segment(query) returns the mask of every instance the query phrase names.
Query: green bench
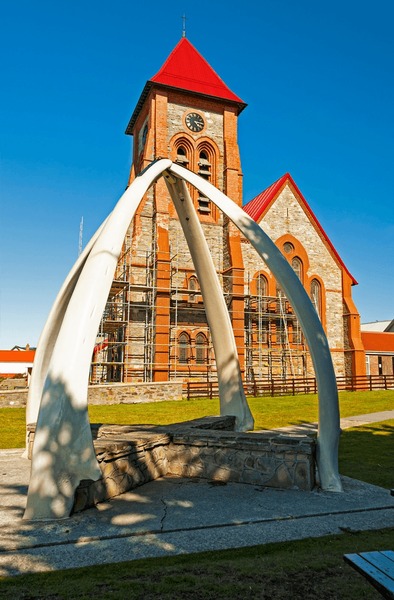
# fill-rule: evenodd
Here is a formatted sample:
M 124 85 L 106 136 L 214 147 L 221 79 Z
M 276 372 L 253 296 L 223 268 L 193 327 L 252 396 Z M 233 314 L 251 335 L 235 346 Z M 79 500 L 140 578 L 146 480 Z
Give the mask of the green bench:
M 345 554 L 343 559 L 351 566 L 363 575 L 381 594 L 385 599 L 394 600 L 394 552 L 390 550 L 387 551 L 377 551 L 354 554 Z

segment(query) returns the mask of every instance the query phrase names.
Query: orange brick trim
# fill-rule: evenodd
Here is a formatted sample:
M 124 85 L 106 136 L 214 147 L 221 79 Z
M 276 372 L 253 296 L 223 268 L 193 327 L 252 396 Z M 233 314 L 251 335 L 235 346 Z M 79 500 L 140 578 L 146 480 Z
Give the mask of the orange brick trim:
M 304 281 L 309 270 L 310 266 L 308 255 L 304 247 L 300 241 L 292 235 L 287 233 L 278 238 L 275 242 L 275 244 L 280 250 L 284 256 L 288 261 L 291 265 L 292 260 L 297 257 L 301 260 L 303 267 Z M 283 248 L 286 241 L 293 245 L 293 250 L 288 253 L 284 252 Z

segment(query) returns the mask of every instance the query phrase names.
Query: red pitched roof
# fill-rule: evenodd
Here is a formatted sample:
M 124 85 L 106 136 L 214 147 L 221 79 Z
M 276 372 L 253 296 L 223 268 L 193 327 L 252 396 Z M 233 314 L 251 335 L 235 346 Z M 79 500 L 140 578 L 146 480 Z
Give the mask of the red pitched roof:
M 257 222 L 259 222 L 283 189 L 286 184 L 290 184 L 304 208 L 309 215 L 313 224 L 320 233 L 339 264 L 346 272 L 350 276 L 353 285 L 357 285 L 357 282 L 346 267 L 321 225 L 289 173 L 284 175 L 245 205 L 243 206 L 243 210 Z
M 146 84 L 125 132 L 131 134 L 136 120 L 144 102 L 151 88 L 154 84 L 177 89 L 227 101 L 238 104 L 239 113 L 245 108 L 246 104 L 235 94 L 230 89 L 216 73 L 204 58 L 190 42 L 187 38 L 183 37 L 170 54 L 161 68 Z
M 186 37 L 182 37 L 161 68 L 150 81 L 172 87 L 244 104 L 242 100 L 230 90 L 209 64 L 190 42 Z
M 290 177 L 288 172 L 279 179 L 246 204 L 243 206 L 243 210 L 258 223 L 261 216 L 273 199 L 276 199 L 279 193 L 285 185 Z

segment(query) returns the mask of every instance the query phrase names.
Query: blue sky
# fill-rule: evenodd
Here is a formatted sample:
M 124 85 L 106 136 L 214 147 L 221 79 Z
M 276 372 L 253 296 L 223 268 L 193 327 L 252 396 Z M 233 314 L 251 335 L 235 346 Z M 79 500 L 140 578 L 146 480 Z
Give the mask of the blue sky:
M 35 345 L 57 291 L 78 254 L 79 223 L 83 215 L 85 244 L 123 192 L 129 174 L 132 139 L 123 133 L 146 80 L 155 74 L 181 37 L 182 13 L 187 13 L 187 36 L 235 93 L 249 104 L 239 119 L 239 137 L 244 175 L 244 199 L 249 200 L 286 172 L 290 172 L 358 284 L 352 291 L 363 322 L 394 318 L 394 289 L 392 259 L 394 252 L 393 164 L 394 154 L 394 45 L 392 31 L 394 4 L 392 0 L 358 1 L 269 0 L 236 2 L 232 0 L 149 2 L 72 0 L 44 1 L 17 0 L 0 5 L 0 44 L 2 55 L 2 92 L 0 96 L 0 139 L 1 161 L 0 190 L 0 349 L 28 343 Z

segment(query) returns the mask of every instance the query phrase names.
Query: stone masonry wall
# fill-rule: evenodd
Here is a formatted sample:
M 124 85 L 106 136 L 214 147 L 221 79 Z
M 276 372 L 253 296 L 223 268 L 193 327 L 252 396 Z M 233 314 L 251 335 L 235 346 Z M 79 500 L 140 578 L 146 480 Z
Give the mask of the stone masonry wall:
M 315 484 L 315 441 L 312 437 L 265 433 L 238 433 L 234 431 L 235 417 L 207 417 L 189 422 L 162 427 L 109 425 L 100 427 L 95 431 L 97 438 L 94 442 L 97 457 L 102 473 L 102 479 L 96 482 L 86 480 L 81 483 L 76 492 L 74 510 L 79 511 L 163 476 L 194 477 L 223 482 L 234 482 L 286 489 L 311 490 Z
M 88 391 L 88 404 L 94 404 L 98 405 L 109 404 L 126 404 L 156 402 L 165 401 L 169 400 L 174 401 L 182 399 L 182 382 L 159 382 L 155 383 L 141 383 L 129 384 L 115 383 L 96 386 L 89 386 Z M 8 391 L 0 390 L 0 407 L 22 407 L 26 406 L 28 390 Z
M 223 137 L 223 114 L 211 107 L 207 110 L 205 105 L 203 109 L 199 107 L 197 110 L 204 115 L 206 126 L 202 134 L 193 134 L 187 130 L 187 134 L 194 138 L 197 142 L 199 138 L 207 136 L 216 143 L 222 156 L 224 152 Z M 168 104 L 168 143 L 174 135 L 184 131 L 183 119 L 185 114 L 191 110 L 190 104 L 183 103 L 174 103 L 170 101 Z M 221 190 L 223 186 L 222 176 L 219 170 L 219 176 L 218 186 Z M 167 150 L 171 151 L 170 146 Z
M 309 268 L 304 274 L 306 281 L 316 275 L 324 282 L 326 307 L 325 315 L 326 323 L 326 332 L 333 359 L 336 376 L 345 375 L 343 316 L 341 271 L 326 246 L 302 208 L 290 187 L 286 186 L 263 218 L 260 224 L 262 228 L 274 242 L 282 236 L 289 234 L 298 240 L 304 248 L 309 260 Z M 242 246 L 245 269 L 245 281 L 252 280 L 257 271 L 269 271 L 266 266 L 250 244 L 244 242 Z M 307 292 L 311 291 L 306 286 Z
M 2 379 L 1 381 L 1 375 L 0 378 L 0 389 L 1 391 L 5 390 L 26 389 L 27 387 L 27 378 L 13 378 L 15 377 Z

